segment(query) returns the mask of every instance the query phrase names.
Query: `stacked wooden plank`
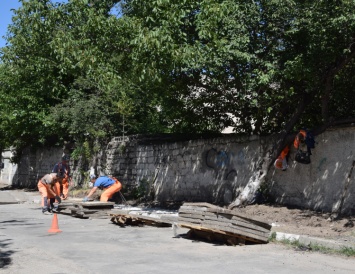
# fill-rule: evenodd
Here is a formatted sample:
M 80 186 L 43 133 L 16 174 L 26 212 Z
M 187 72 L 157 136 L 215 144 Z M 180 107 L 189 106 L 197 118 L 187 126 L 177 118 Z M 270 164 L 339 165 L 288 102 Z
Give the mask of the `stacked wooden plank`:
M 60 204 L 59 203 L 58 211 L 59 209 L 59 213 L 70 215 L 74 217 L 85 218 L 101 218 L 105 217 L 107 218 L 109 213 L 114 207 L 114 203 L 112 202 L 64 202 Z
M 231 238 L 238 238 L 242 241 L 235 241 L 241 243 L 248 241 L 255 243 L 267 243 L 270 233 L 271 225 L 256 219 L 252 219 L 247 216 L 238 213 L 238 210 L 230 210 L 207 203 L 185 203 L 179 208 L 178 219 L 178 225 L 182 227 L 189 228 L 197 233 L 203 231 L 203 234 L 218 234 L 227 236 Z
M 171 227 L 173 222 L 178 220 L 176 219 L 178 218 L 169 217 L 168 215 L 164 215 L 158 216 L 156 215 L 152 216 L 148 215 L 141 211 L 140 213 L 138 212 L 130 211 L 129 209 L 125 210 L 123 210 L 113 209 L 109 215 L 111 216 L 111 221 L 116 224 L 120 226 L 125 226 L 129 225 L 134 226 L 140 226 L 147 225 L 161 227 Z

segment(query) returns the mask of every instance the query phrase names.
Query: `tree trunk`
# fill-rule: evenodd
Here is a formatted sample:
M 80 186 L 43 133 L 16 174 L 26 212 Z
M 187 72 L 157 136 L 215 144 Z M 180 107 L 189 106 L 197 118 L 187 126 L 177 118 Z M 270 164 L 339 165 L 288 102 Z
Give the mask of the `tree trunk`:
M 296 133 L 290 134 L 290 133 L 294 126 L 300 118 L 305 109 L 307 105 L 311 103 L 312 99 L 306 95 L 305 95 L 300 102 L 294 114 L 285 126 L 284 131 L 274 137 L 276 138 L 261 151 L 263 154 L 260 161 L 256 166 L 256 169 L 243 190 L 232 203 L 227 207 L 230 209 L 240 206 L 251 204 L 254 199 L 256 193 L 260 186 L 265 180 L 271 167 L 278 156 L 286 145 L 291 145 L 295 137 Z

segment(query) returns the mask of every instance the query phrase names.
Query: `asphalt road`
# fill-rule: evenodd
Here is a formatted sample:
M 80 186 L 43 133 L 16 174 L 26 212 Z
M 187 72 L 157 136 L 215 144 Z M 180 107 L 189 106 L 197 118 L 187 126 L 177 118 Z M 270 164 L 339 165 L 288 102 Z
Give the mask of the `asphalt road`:
M 281 245 L 271 243 L 262 245 L 232 246 L 218 245 L 206 242 L 192 240 L 185 237 L 187 229 L 178 228 L 176 237 L 172 228 L 163 228 L 147 226 L 141 227 L 128 227 L 122 228 L 114 224 L 108 219 L 80 219 L 58 213 L 58 225 L 61 233 L 48 233 L 53 221 L 53 216 L 42 214 L 38 204 L 4 204 L 0 206 L 0 273 L 47 273 L 135 273 L 201 273 L 205 274 L 216 273 L 312 273 L 354 273 L 355 265 L 355 259 L 304 251 L 296 251 Z

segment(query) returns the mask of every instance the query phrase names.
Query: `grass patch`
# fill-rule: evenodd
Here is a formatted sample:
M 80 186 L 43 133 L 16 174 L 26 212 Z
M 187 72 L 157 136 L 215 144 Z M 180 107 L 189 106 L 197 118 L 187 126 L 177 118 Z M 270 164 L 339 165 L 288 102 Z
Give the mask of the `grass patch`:
M 270 235 L 269 240 L 269 242 L 279 243 L 293 248 L 298 251 L 303 251 L 318 252 L 324 254 L 332 254 L 350 257 L 355 257 L 355 249 L 350 247 L 345 247 L 345 246 L 339 249 L 334 248 L 330 248 L 325 246 L 313 243 L 309 244 L 310 245 L 305 245 L 296 240 L 285 239 L 279 240 L 276 239 L 276 232 L 274 232 Z

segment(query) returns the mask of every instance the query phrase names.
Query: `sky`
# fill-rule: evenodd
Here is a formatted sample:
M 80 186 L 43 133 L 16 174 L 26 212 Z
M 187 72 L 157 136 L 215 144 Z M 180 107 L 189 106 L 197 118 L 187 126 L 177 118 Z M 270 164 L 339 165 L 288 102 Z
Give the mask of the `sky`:
M 4 47 L 6 44 L 6 40 L 2 37 L 6 35 L 7 31 L 8 25 L 12 23 L 12 16 L 14 15 L 13 11 L 10 10 L 13 9 L 18 9 L 23 4 L 18 1 L 20 0 L 0 0 L 0 47 Z M 52 1 L 55 2 L 67 2 L 67 0 L 62 0 L 60 1 Z
M 6 35 L 8 25 L 12 23 L 11 19 L 14 13 L 10 10 L 13 9 L 18 9 L 21 5 L 21 3 L 17 0 L 0 0 L 0 47 L 4 47 L 6 43 L 5 39 L 2 37 Z

